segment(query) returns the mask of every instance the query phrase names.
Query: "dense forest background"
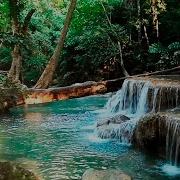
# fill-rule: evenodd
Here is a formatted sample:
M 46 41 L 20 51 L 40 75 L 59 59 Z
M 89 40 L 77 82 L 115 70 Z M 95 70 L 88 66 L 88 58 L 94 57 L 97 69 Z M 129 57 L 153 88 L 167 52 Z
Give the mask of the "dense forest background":
M 131 75 L 165 69 L 178 66 L 180 63 L 180 0 L 78 0 L 76 6 L 65 43 L 62 55 L 59 59 L 58 66 L 54 75 L 54 79 L 52 85 L 63 86 L 79 82 L 93 80 L 98 81 L 104 79 L 112 79 L 126 75 L 122 66 L 122 61 L 127 73 Z M 30 87 L 36 84 L 53 53 L 62 30 L 70 1 L 66 0 L 0 0 L 0 71 L 9 71 L 12 65 L 12 58 L 16 51 L 21 54 L 20 75 L 19 80 L 24 84 Z

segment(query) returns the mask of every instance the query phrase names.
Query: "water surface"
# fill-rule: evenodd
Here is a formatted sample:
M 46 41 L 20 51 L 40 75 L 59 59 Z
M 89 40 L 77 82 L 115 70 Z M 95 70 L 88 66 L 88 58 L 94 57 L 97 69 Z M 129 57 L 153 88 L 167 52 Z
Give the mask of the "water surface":
M 44 177 L 44 179 L 51 180 L 80 179 L 84 171 L 89 168 L 100 169 L 108 169 L 106 168 L 120 169 L 132 176 L 134 179 L 151 180 L 162 180 L 169 179 L 176 180 L 180 179 L 180 175 L 170 173 L 163 167 L 167 167 L 164 161 L 152 156 L 145 155 L 132 149 L 132 147 L 121 143 L 116 140 L 102 140 L 97 137 L 94 131 L 97 119 L 104 114 L 103 108 L 108 99 L 109 95 L 103 96 L 94 96 L 77 99 L 62 101 L 40 105 L 36 105 L 14 108 L 9 115 L 4 116 L 0 116 L 0 160 L 9 160 L 21 163 Z

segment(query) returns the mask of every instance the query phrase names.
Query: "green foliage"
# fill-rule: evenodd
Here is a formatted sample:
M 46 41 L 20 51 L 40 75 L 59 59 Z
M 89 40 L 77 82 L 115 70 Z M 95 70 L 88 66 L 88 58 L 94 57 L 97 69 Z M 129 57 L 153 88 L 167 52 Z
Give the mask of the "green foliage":
M 157 11 L 159 23 L 160 38 L 158 40 L 154 38 L 152 22 L 152 10 L 150 0 L 141 0 L 140 3 L 141 8 L 140 17 L 138 15 L 137 2 L 127 0 L 82 0 L 78 2 L 65 45 L 64 52 L 59 64 L 56 75 L 62 85 L 89 80 L 97 80 L 102 79 L 115 78 L 122 75 L 120 65 L 120 54 L 117 42 L 120 41 L 122 46 L 122 51 L 124 63 L 129 72 L 133 74 L 134 69 L 140 66 L 142 71 L 147 71 L 163 69 L 178 64 L 180 45 L 179 41 L 180 17 L 180 5 L 178 0 L 157 0 Z M 67 11 L 69 0 L 44 0 L 40 1 L 28 0 L 16 0 L 18 9 L 15 12 L 19 15 L 17 16 L 22 25 L 28 12 L 32 9 L 36 9 L 35 13 L 32 17 L 27 36 L 17 35 L 13 35 L 11 31 L 10 12 L 10 8 L 7 0 L 2 1 L 4 2 L 0 2 L 0 46 L 0 68 L 4 70 L 8 70 L 11 63 L 11 51 L 16 43 L 20 44 L 23 58 L 22 78 L 23 82 L 31 86 L 35 83 L 41 74 L 46 64 L 53 53 L 62 28 Z M 144 27 L 146 27 L 149 44 L 148 44 L 145 36 Z M 138 32 L 140 27 L 141 43 L 138 42 Z M 108 17 L 112 25 L 110 26 L 106 18 Z
M 56 41 L 60 34 L 60 30 L 62 27 L 65 16 L 67 3 L 62 1 L 55 1 L 57 0 L 52 1 L 48 0 L 38 1 L 37 2 L 32 0 L 25 1 L 21 0 L 22 1 L 16 1 L 18 8 L 16 12 L 18 15 L 18 20 L 23 24 L 25 18 L 28 13 L 31 9 L 36 9 L 35 13 L 32 17 L 31 21 L 29 25 L 29 30 L 27 36 L 13 34 L 9 30 L 5 32 L 0 32 L 0 39 L 2 39 L 3 46 L 0 50 L 0 64 L 1 69 L 9 70 L 12 58 L 11 57 L 11 52 L 15 44 L 20 44 L 23 57 L 23 70 L 22 68 L 23 75 L 22 80 L 26 83 L 30 85 L 36 81 L 42 72 L 46 64 L 53 52 L 56 45 Z M 10 14 L 6 15 L 10 18 Z M 8 26 L 11 26 L 10 21 Z M 6 4 L 8 9 L 10 7 Z
M 7 0 L 3 0 L 3 2 L 0 2 L 0 32 L 5 31 L 7 31 L 8 30 L 10 26 L 9 27 L 10 20 L 9 15 L 10 11 L 9 13 L 9 7 L 8 2 Z
M 150 46 L 149 51 L 154 57 L 155 60 L 155 56 L 158 61 L 156 62 L 156 66 L 157 65 L 164 69 L 167 68 L 175 66 L 179 64 L 180 62 L 180 42 L 173 42 L 166 47 L 159 43 L 153 44 Z
M 155 44 L 151 44 L 151 46 L 149 48 L 149 52 L 152 54 L 163 54 L 167 52 L 165 48 L 163 47 L 161 43 L 153 43 Z
M 46 64 L 47 60 L 48 60 L 46 56 L 42 54 L 33 54 L 28 60 L 24 62 L 23 67 L 26 67 L 23 70 L 24 78 L 23 76 L 24 80 L 25 85 L 26 84 L 33 85 L 38 79 L 38 78 L 41 74 L 41 73 L 43 70 Z
M 180 42 L 174 42 L 172 43 L 168 46 L 168 49 L 171 51 L 180 50 Z
M 3 70 L 8 70 L 7 67 L 8 69 L 11 62 L 11 58 L 12 60 L 11 55 L 11 49 L 9 48 L 4 47 L 0 48 L 0 62 L 1 68 L 5 69 Z
M 6 80 L 6 76 L 4 75 L 0 75 L 0 86 L 2 87 L 4 84 Z
M 79 2 L 68 37 L 66 44 L 66 50 L 59 68 L 60 75 L 66 75 L 67 72 L 76 72 L 80 77 L 84 76 L 84 78 L 74 79 L 74 82 L 81 81 L 89 80 L 103 78 L 103 75 L 100 75 L 99 72 L 107 71 L 103 69 L 111 64 L 118 69 L 120 65 L 119 62 L 120 56 L 117 42 L 119 41 L 123 43 L 123 52 L 127 49 L 129 41 L 128 37 L 127 28 L 125 26 L 115 23 L 110 26 L 107 20 L 106 12 L 108 16 L 112 16 L 114 10 L 119 8 L 123 5 L 121 1 L 103 1 L 105 7 L 107 12 L 103 8 L 101 3 L 99 0 L 87 1 L 84 0 Z M 67 60 L 68 53 L 72 53 L 72 48 L 74 56 L 70 58 L 72 60 Z M 120 17 L 121 12 L 119 12 Z

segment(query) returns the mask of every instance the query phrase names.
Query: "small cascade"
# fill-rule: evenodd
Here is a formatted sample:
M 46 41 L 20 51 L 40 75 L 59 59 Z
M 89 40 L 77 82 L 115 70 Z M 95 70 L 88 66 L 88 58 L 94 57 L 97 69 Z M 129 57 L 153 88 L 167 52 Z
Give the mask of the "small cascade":
M 119 113 L 136 116 L 142 115 L 151 112 L 158 112 L 165 109 L 173 108 L 177 107 L 180 103 L 180 83 L 175 84 L 159 81 L 151 79 L 144 80 L 143 78 L 138 78 L 136 79 L 126 79 L 123 84 L 122 88 L 109 100 L 106 106 L 106 109 L 111 111 L 109 112 L 114 113 Z
M 112 114 L 113 113 L 119 113 L 130 115 L 137 115 L 135 116 L 141 115 L 147 112 L 147 103 L 149 87 L 151 86 L 151 82 L 147 81 L 139 81 L 131 79 L 127 79 L 129 80 L 125 80 L 123 85 L 121 89 L 109 100 L 106 106 L 107 110 L 110 110 Z
M 148 113 L 154 113 L 168 109 L 177 107 L 180 103 L 180 84 L 176 82 L 175 83 L 159 80 L 149 78 L 145 79 L 146 78 L 141 78 L 131 79 L 131 78 L 125 80 L 121 88 L 116 94 L 111 97 L 105 107 L 111 116 L 115 114 L 121 114 L 126 116 L 131 119 L 120 124 L 110 124 L 101 128 L 98 128 L 98 136 L 102 138 L 115 138 L 120 139 L 121 142 L 126 143 L 131 143 L 133 132 L 136 125 L 139 119 L 144 115 Z
M 166 121 L 167 130 L 166 143 L 166 155 L 167 159 L 170 163 L 172 165 L 178 166 L 180 162 L 180 119 L 176 118 L 171 118 Z
M 99 128 L 96 129 L 98 129 L 97 132 L 98 136 L 103 139 L 108 139 L 110 138 L 117 139 L 121 142 L 128 144 L 130 144 L 132 139 L 133 133 L 132 129 L 134 129 L 136 124 L 135 121 L 136 120 L 129 120 L 129 121 L 121 123 L 122 124 L 110 124 L 107 126 L 105 126 L 105 125 Z

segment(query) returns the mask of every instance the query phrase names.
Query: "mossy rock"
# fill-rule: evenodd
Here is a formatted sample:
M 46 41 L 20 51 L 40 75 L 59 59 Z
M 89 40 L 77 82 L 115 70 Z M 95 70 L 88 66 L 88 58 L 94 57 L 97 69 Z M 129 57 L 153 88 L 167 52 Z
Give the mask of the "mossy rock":
M 168 117 L 167 115 L 157 114 L 149 114 L 141 118 L 136 126 L 134 133 L 134 135 L 133 144 L 139 148 L 142 149 L 152 152 L 157 152 L 161 149 L 160 148 L 164 149 L 166 145 L 166 140 L 167 128 L 166 123 L 168 119 Z M 164 152 L 165 154 L 165 149 Z M 165 156 L 164 154 L 163 156 Z
M 19 165 L 17 164 L 15 164 L 11 162 L 0 162 L 0 180 L 40 180 L 34 173 L 26 169 L 25 169 Z
M 176 149 L 176 144 L 175 142 L 177 141 L 177 149 L 178 147 L 178 140 L 180 133 L 180 119 L 177 115 L 170 113 L 158 113 L 156 114 L 149 114 L 141 118 L 137 124 L 135 130 L 134 129 L 133 141 L 133 145 L 138 148 L 158 155 L 163 158 L 167 158 L 167 151 L 167 136 L 169 137 L 168 139 L 168 143 L 174 143 L 174 144 L 168 146 L 172 146 L 172 148 L 173 156 L 179 152 L 180 154 L 180 150 Z M 180 160 L 179 158 L 178 163 Z M 178 157 L 180 157 L 179 154 Z
M 16 106 L 17 99 L 22 96 L 25 95 L 26 95 L 27 88 L 26 86 L 19 83 L 14 83 L 7 79 L 7 77 L 2 77 L 0 74 L 0 114 L 6 112 L 12 107 Z

